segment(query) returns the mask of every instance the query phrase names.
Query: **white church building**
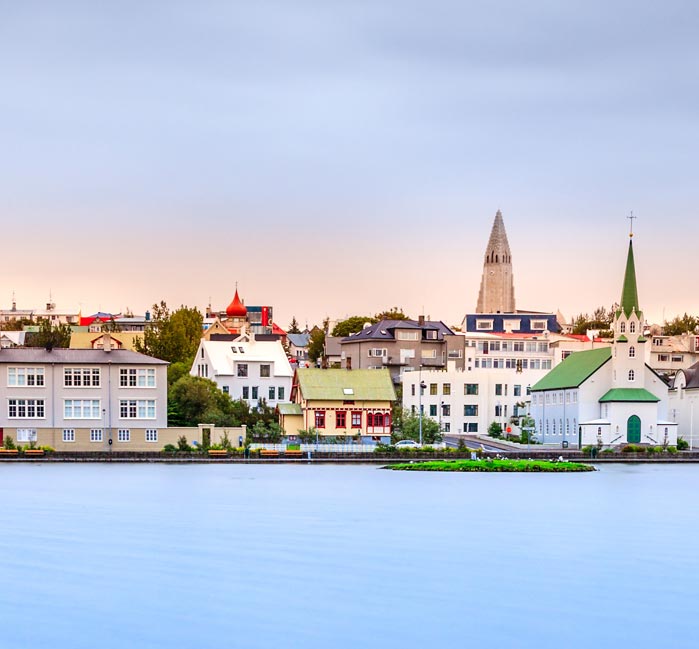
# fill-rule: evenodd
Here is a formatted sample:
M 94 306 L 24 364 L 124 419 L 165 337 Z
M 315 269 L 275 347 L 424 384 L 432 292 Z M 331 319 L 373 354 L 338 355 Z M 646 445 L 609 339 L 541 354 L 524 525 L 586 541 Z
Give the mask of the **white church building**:
M 677 423 L 668 420 L 668 386 L 659 374 L 649 368 L 650 344 L 643 334 L 643 315 L 639 307 L 632 240 L 629 245 L 621 302 L 613 320 L 614 342 L 612 346 L 573 353 L 532 387 L 531 415 L 535 422 L 537 438 L 544 443 L 560 443 L 564 446 L 579 447 L 590 445 L 613 446 L 631 443 L 653 445 L 675 445 L 677 441 Z

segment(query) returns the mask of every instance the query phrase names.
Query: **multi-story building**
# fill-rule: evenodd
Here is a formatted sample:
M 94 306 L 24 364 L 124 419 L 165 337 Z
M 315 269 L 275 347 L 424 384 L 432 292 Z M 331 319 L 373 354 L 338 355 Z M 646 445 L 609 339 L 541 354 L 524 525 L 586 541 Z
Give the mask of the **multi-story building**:
M 689 368 L 678 370 L 673 379 L 669 393 L 669 411 L 670 419 L 678 424 L 678 436 L 682 436 L 689 444 L 691 451 L 699 447 L 699 389 L 699 361 Z
M 230 395 L 233 400 L 241 399 L 256 408 L 263 400 L 270 406 L 289 402 L 291 391 L 293 372 L 280 340 L 268 341 L 256 340 L 254 336 L 241 336 L 232 341 L 202 339 L 189 374 L 210 379 L 215 382 L 222 391 Z
M 699 360 L 699 335 L 694 333 L 685 333 L 687 334 L 670 336 L 662 335 L 650 335 L 650 358 L 649 363 L 652 368 L 666 378 L 671 379 L 680 369 L 688 369 Z
M 130 351 L 111 349 L 62 349 L 24 348 L 0 349 L 0 439 L 8 434 L 21 443 L 34 442 L 61 450 L 159 450 L 163 444 L 160 432 L 167 427 L 167 362 Z
M 51 301 L 47 302 L 44 309 L 17 309 L 16 303 L 13 297 L 12 307 L 9 309 L 0 309 L 0 323 L 5 324 L 25 320 L 37 321 L 42 320 L 49 320 L 53 325 L 65 324 L 78 325 L 80 318 L 78 312 L 67 310 L 58 310 L 55 303 Z
M 391 434 L 391 408 L 396 396 L 390 374 L 386 369 L 369 370 L 322 369 L 297 369 L 295 374 L 292 395 L 292 404 L 279 405 L 280 424 L 288 441 L 296 440 L 299 431 L 315 428 L 321 441 L 329 438 L 345 440 L 356 439 L 362 443 L 389 443 Z
M 385 368 L 389 369 L 393 380 L 398 384 L 403 373 L 423 368 L 445 368 L 448 360 L 454 360 L 458 366 L 463 366 L 463 338 L 457 335 L 441 321 L 429 321 L 421 317 L 418 321 L 410 320 L 383 320 L 375 324 L 366 326 L 360 331 L 342 339 L 342 366 L 347 369 L 374 369 Z

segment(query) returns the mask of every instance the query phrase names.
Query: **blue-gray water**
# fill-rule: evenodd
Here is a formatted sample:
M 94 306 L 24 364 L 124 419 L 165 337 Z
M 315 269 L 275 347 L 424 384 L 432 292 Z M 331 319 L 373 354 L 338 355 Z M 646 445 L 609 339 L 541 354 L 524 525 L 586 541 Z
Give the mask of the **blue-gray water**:
M 371 466 L 112 465 L 2 464 L 0 468 L 1 517 L 0 557 L 0 648 L 56 647 L 85 648 L 128 647 L 333 647 L 696 647 L 699 616 L 696 495 L 699 491 L 699 466 L 629 465 L 605 466 L 595 474 L 450 474 L 383 471 Z

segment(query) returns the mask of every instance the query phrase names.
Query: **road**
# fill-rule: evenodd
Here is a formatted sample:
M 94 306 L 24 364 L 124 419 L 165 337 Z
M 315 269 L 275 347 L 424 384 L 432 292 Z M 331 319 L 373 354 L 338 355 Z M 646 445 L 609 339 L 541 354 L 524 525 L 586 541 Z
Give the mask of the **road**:
M 492 444 L 483 441 L 476 437 L 470 436 L 464 436 L 463 439 L 467 447 L 476 449 L 482 446 L 484 451 L 506 453 L 512 450 L 511 448 L 504 445 L 497 445 L 497 441 Z M 458 448 L 458 442 L 460 438 L 449 437 L 445 437 L 444 440 L 447 446 L 453 448 Z

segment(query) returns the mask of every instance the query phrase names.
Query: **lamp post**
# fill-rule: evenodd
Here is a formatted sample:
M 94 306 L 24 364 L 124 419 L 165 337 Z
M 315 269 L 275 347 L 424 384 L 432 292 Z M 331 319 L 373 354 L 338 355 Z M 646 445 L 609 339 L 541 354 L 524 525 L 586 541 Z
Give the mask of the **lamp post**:
M 419 403 L 418 407 L 419 425 L 419 443 L 421 447 L 423 443 L 423 428 L 422 421 L 423 417 L 422 408 L 422 395 L 426 385 L 422 380 L 420 380 L 419 387 Z
M 693 449 L 693 419 L 694 401 L 691 401 L 690 406 L 690 431 L 689 450 L 692 451 Z

